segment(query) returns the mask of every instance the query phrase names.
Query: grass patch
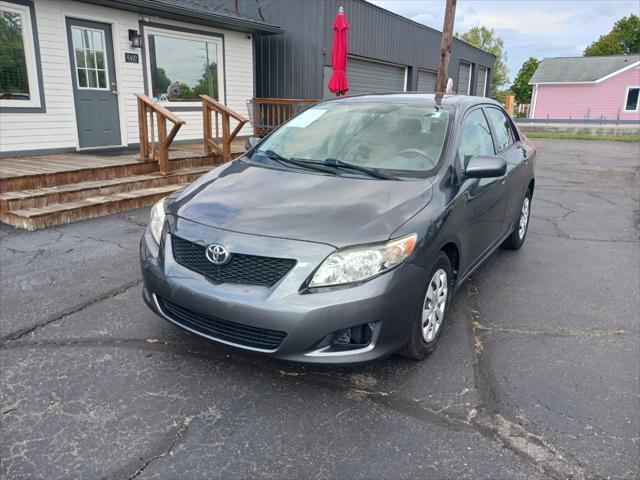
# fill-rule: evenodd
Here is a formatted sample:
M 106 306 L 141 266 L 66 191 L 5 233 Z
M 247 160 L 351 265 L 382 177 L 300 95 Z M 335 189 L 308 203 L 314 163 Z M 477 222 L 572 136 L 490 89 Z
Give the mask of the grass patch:
M 543 138 L 554 139 L 577 140 L 590 140 L 603 141 L 626 142 L 640 142 L 640 135 L 599 135 L 579 133 L 559 133 L 537 132 L 529 132 L 525 131 L 526 136 L 530 138 Z

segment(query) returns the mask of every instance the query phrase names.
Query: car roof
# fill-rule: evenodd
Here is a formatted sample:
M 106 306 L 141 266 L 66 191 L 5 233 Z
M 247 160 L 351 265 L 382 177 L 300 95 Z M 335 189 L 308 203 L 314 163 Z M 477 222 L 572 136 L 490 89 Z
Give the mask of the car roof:
M 478 104 L 491 104 L 498 105 L 500 104 L 491 98 L 465 95 L 449 94 L 435 94 L 398 92 L 396 93 L 370 94 L 340 97 L 326 100 L 331 102 L 348 103 L 354 102 L 361 103 L 371 102 L 382 103 L 408 103 L 429 106 L 437 105 L 442 108 L 465 109 Z

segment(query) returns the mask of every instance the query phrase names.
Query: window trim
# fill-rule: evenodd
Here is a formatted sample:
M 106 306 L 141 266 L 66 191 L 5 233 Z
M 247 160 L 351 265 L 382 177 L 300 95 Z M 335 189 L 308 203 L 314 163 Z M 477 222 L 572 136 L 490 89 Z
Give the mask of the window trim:
M 102 35 L 103 41 L 103 48 L 104 58 L 106 85 L 104 88 L 98 87 L 81 87 L 78 73 L 79 69 L 76 59 L 75 69 L 76 85 L 78 90 L 89 90 L 106 91 L 111 90 L 110 86 L 108 50 L 107 47 L 107 42 L 103 30 L 87 27 L 73 25 L 71 26 L 72 36 L 71 41 L 74 55 L 77 48 L 73 43 L 73 29 L 75 28 L 83 31 L 85 30 L 93 32 L 98 32 Z M 96 69 L 90 69 L 85 66 L 84 70 L 98 70 Z M 82 48 L 83 52 L 88 49 Z
M 1 0 L 0 5 L 3 9 L 20 14 L 23 20 L 23 39 L 29 86 L 31 98 L 27 101 L 20 100 L 0 99 L 0 112 L 5 113 L 45 113 L 46 109 L 45 100 L 37 25 L 36 14 L 33 1 L 29 0 Z
M 640 86 L 629 86 L 627 87 L 626 88 L 626 92 L 624 98 L 623 108 L 623 112 L 636 112 L 640 111 Z M 638 98 L 635 109 L 626 109 L 628 101 L 629 93 L 631 89 L 639 89 Z
M 218 94 L 219 100 L 226 105 L 226 84 L 225 55 L 224 35 L 219 33 L 211 32 L 179 27 L 171 25 L 148 23 L 141 23 L 141 29 L 144 45 L 143 50 L 143 54 L 145 81 L 145 90 L 152 99 L 152 79 L 151 62 L 152 64 L 149 36 L 154 35 L 189 40 L 203 41 L 209 43 L 216 43 L 219 50 L 218 63 Z M 202 107 L 202 101 L 182 101 L 178 102 L 157 102 L 170 110 L 183 111 L 200 111 Z

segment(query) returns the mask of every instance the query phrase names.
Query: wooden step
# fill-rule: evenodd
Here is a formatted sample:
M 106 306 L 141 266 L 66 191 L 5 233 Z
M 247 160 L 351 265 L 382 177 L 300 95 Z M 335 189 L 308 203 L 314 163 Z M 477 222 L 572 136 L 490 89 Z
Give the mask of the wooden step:
M 159 169 L 158 163 L 154 161 L 141 161 L 133 159 L 117 165 L 99 166 L 89 166 L 51 172 L 30 174 L 0 178 L 0 192 L 7 192 L 20 190 L 33 189 L 56 186 L 113 179 L 118 178 L 157 173 Z M 217 165 L 222 163 L 222 156 L 215 154 L 210 155 L 170 160 L 171 171 L 183 169 Z
M 210 170 L 212 166 L 202 166 L 191 168 L 185 168 L 163 175 L 159 173 L 90 181 L 24 190 L 12 191 L 0 194 L 0 210 L 22 210 L 42 207 L 53 204 L 74 202 L 91 197 L 105 196 L 113 194 L 162 186 L 179 183 L 190 183 L 203 174 Z
M 53 204 L 38 208 L 32 208 L 0 212 L 0 221 L 16 227 L 31 231 L 59 225 L 121 212 L 138 208 L 149 206 L 170 193 L 183 187 L 187 183 L 176 183 L 157 187 L 116 193 L 109 195 L 90 197 L 73 202 Z

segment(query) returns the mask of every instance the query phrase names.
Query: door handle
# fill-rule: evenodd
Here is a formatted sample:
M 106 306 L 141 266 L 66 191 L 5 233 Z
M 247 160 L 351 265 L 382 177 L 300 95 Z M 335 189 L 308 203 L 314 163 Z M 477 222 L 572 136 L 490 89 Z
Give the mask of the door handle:
M 119 92 L 117 90 L 113 90 L 110 92 L 114 95 L 119 95 Z

